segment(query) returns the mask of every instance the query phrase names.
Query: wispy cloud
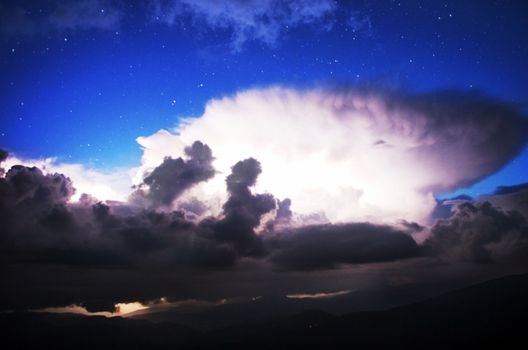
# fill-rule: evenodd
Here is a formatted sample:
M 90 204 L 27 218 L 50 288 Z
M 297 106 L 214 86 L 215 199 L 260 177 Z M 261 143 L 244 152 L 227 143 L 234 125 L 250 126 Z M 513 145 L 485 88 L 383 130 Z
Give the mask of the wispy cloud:
M 62 2 L 58 1 L 47 4 L 40 4 L 40 6 L 33 6 L 15 5 L 17 6 L 0 5 L 0 15 L 1 23 L 0 28 L 2 35 L 6 38 L 32 36 L 37 34 L 62 33 L 66 31 L 85 30 L 93 29 L 107 31 L 112 31 L 118 29 L 125 14 L 123 10 L 119 5 L 112 1 L 106 0 L 82 0 L 78 1 Z
M 171 26 L 184 20 L 185 16 L 190 16 L 195 26 L 214 30 L 218 29 L 230 31 L 232 36 L 231 46 L 234 51 L 240 51 L 246 42 L 254 40 L 259 41 L 270 46 L 275 46 L 282 36 L 290 29 L 303 25 L 309 25 L 322 24 L 326 27 L 331 26 L 332 20 L 331 16 L 337 9 L 336 2 L 329 0 L 296 0 L 288 1 L 266 0 L 250 0 L 246 1 L 230 0 L 175 0 L 173 1 L 156 1 L 152 7 L 155 18 Z
M 352 11 L 348 20 L 347 24 L 351 29 L 354 33 L 361 34 L 369 36 L 372 35 L 373 29 L 372 22 L 370 16 L 364 14 L 358 11 Z

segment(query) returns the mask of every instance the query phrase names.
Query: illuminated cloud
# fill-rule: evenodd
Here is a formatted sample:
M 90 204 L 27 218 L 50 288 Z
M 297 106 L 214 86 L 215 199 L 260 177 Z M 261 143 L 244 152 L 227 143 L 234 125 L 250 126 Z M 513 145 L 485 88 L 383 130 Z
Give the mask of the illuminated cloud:
M 61 307 L 51 307 L 35 310 L 34 311 L 38 312 L 61 313 L 78 314 L 90 316 L 95 316 L 114 317 L 118 316 L 125 317 L 129 314 L 140 310 L 144 310 L 150 307 L 139 302 L 132 302 L 130 303 L 118 303 L 114 305 L 114 311 L 89 311 L 85 306 L 72 304 L 67 306 Z
M 171 302 L 192 298 L 215 299 L 261 295 L 261 291 L 270 287 L 278 294 L 315 294 L 322 290 L 356 290 L 349 280 L 332 282 L 333 271 L 367 276 L 375 269 L 382 280 L 402 266 L 412 269 L 400 274 L 412 276 L 420 261 L 450 267 L 462 263 L 523 264 L 528 246 L 525 211 L 526 187 L 504 188 L 486 200 L 504 205 L 508 210 L 470 199 L 456 207 L 454 215 L 428 228 L 415 222 L 426 218 L 437 203 L 432 192 L 455 189 L 477 180 L 503 166 L 526 143 L 526 121 L 511 107 L 479 95 L 452 92 L 417 95 L 369 90 L 298 90 L 279 88 L 248 90 L 233 96 L 209 102 L 202 117 L 184 120 L 177 129 L 137 139 L 144 149 L 141 167 L 110 174 L 98 173 L 79 165 L 65 165 L 53 160 L 23 161 L 0 152 L 5 173 L 0 179 L 0 247 L 6 271 L 1 277 L 19 292 L 0 291 L 0 309 L 57 307 L 67 305 L 80 305 L 88 312 L 114 312 L 119 301 L 146 303 L 166 295 Z M 159 200 L 163 207 L 126 202 L 100 201 L 92 195 L 99 184 L 128 197 L 132 174 L 148 195 L 152 186 L 168 186 L 169 200 Z M 51 283 L 65 293 L 46 296 Z M 166 156 L 186 158 L 167 163 Z M 295 290 L 289 289 L 290 278 L 296 279 Z
M 264 170 L 256 187 L 259 192 L 268 192 L 280 199 L 291 198 L 291 210 L 300 218 L 317 213 L 333 222 L 367 220 L 377 222 L 394 222 L 401 219 L 425 222 L 436 204 L 433 194 L 469 185 L 498 170 L 514 157 L 526 142 L 527 129 L 526 122 L 513 107 L 475 93 L 450 91 L 416 95 L 390 91 L 349 89 L 301 90 L 274 87 L 245 91 L 209 102 L 202 116 L 185 120 L 171 132 L 162 130 L 151 136 L 137 138 L 143 149 L 143 172 L 160 164 L 165 156 L 181 156 L 185 145 L 201 139 L 215 151 L 214 168 L 219 172 L 213 179 L 194 188 L 185 196 L 197 198 L 218 214 L 226 197 L 224 179 L 230 168 L 238 160 L 253 157 L 260 161 Z
M 323 292 L 308 294 L 299 293 L 297 294 L 287 294 L 286 297 L 292 299 L 321 299 L 332 298 L 349 294 L 353 291 L 349 290 L 341 290 L 343 291 L 329 292 Z

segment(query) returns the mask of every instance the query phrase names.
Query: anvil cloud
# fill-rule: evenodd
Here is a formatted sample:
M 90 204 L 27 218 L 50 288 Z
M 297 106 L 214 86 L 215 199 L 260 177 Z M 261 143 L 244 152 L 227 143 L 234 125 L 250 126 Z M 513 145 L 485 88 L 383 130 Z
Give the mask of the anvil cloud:
M 345 222 L 353 220 L 367 220 L 377 222 L 394 222 L 402 219 L 425 222 L 436 204 L 433 194 L 452 190 L 469 185 L 498 170 L 516 155 L 527 142 L 527 122 L 514 107 L 477 93 L 447 91 L 419 94 L 373 89 L 322 89 L 302 90 L 275 87 L 245 91 L 209 102 L 202 116 L 185 120 L 173 131 L 161 130 L 154 135 L 137 138 L 144 150 L 143 169 L 151 169 L 159 164 L 165 156 L 180 156 L 185 146 L 198 139 L 206 143 L 215 151 L 214 167 L 219 172 L 213 179 L 196 187 L 186 194 L 186 198 L 196 198 L 206 203 L 216 215 L 226 197 L 223 181 L 231 166 L 242 158 L 254 157 L 260 161 L 265 171 L 259 179 L 257 190 L 271 193 L 280 198 L 290 198 L 298 220 L 319 217 L 316 221 Z

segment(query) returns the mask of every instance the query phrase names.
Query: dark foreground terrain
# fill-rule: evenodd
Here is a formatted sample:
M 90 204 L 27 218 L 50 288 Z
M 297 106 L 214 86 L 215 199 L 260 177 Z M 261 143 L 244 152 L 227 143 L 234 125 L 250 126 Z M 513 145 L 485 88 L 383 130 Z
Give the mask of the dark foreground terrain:
M 523 349 L 528 347 L 526 332 L 528 325 L 528 275 L 516 275 L 490 281 L 455 291 L 418 303 L 379 312 L 360 312 L 337 316 L 316 310 L 308 310 L 293 316 L 271 321 L 254 322 L 211 331 L 199 331 L 171 322 L 154 322 L 136 319 L 93 317 L 65 314 L 31 313 L 5 313 L 0 315 L 0 325 L 3 349 L 225 349 L 293 349 L 445 349 L 475 349 L 480 347 L 513 348 Z

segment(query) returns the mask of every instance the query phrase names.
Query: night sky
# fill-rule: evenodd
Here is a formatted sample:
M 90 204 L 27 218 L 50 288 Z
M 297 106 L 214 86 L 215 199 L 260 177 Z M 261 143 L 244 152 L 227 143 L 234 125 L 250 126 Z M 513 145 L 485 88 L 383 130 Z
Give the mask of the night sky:
M 260 296 L 262 290 L 274 295 L 384 289 L 413 283 L 413 296 L 425 296 L 436 279 L 440 288 L 526 270 L 527 230 L 528 136 L 528 3 L 524 1 L 255 0 L 47 1 L 3 0 L 0 4 L 0 147 L 8 152 L 2 164 L 0 218 L 6 231 L 1 235 L 3 278 L 16 287 L 1 293 L 2 309 L 37 309 L 76 305 L 90 311 L 114 311 L 117 303 L 150 303 L 154 300 L 216 299 Z M 53 276 L 52 288 L 42 276 Z M 204 292 L 203 284 L 216 286 Z
M 528 30 L 525 24 L 527 7 L 523 1 L 482 1 L 478 4 L 458 1 L 356 1 L 330 2 L 315 15 L 297 21 L 287 14 L 271 13 L 271 25 L 259 18 L 256 28 L 244 24 L 243 11 L 238 18 L 217 18 L 189 5 L 178 13 L 171 2 L 72 1 L 59 6 L 55 1 L 3 1 L 2 9 L 1 144 L 13 153 L 25 158 L 56 157 L 62 161 L 88 163 L 97 168 L 107 168 L 137 165 L 141 152 L 135 141 L 136 137 L 175 126 L 181 116 L 200 116 L 208 99 L 231 94 L 246 88 L 280 84 L 288 86 L 309 87 L 316 85 L 382 83 L 408 87 L 420 91 L 450 88 L 477 89 L 526 108 L 528 101 L 525 90 L 528 73 L 525 62 L 528 58 Z M 495 186 L 526 182 L 528 154 L 524 153 L 503 171 L 468 193 L 473 194 L 492 191 Z M 275 9 L 250 0 L 247 11 L 253 6 L 263 13 Z

